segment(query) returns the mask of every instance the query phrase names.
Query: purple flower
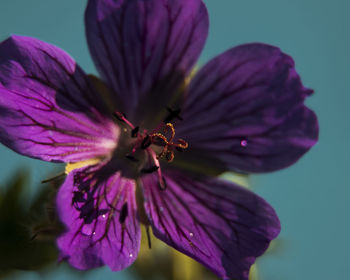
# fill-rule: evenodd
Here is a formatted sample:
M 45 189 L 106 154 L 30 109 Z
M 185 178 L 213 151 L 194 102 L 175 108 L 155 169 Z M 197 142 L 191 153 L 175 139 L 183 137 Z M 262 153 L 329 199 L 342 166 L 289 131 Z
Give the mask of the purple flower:
M 155 236 L 208 267 L 223 279 L 247 279 L 250 266 L 266 249 L 280 231 L 279 221 L 272 207 L 255 194 L 235 184 L 214 177 L 225 171 L 248 173 L 274 171 L 291 165 L 317 142 L 318 126 L 315 114 L 304 105 L 304 99 L 313 92 L 303 86 L 295 70 L 293 59 L 275 47 L 259 43 L 237 46 L 214 58 L 190 78 L 191 71 L 203 47 L 208 31 L 208 15 L 202 0 L 89 0 L 85 15 L 86 31 L 89 48 L 102 80 L 86 75 L 70 56 L 58 48 L 33 38 L 13 36 L 0 44 L 0 141 L 18 153 L 47 161 L 65 162 L 67 177 L 57 196 L 58 212 L 67 229 L 56 241 L 62 255 L 74 268 L 85 269 L 107 265 L 113 270 L 120 270 L 130 265 L 137 256 L 140 244 L 140 222 L 151 227 Z

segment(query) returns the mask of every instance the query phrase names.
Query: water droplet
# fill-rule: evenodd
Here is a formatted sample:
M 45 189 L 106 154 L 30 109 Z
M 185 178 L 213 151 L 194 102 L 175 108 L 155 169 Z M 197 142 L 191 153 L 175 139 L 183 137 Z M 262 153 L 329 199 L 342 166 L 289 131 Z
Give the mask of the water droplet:
M 247 140 L 242 140 L 241 142 L 241 146 L 244 147 L 246 147 L 248 144 Z
M 90 236 L 93 234 L 93 227 L 90 225 L 84 225 L 81 230 L 81 232 L 83 235 Z
M 189 233 L 190 237 L 193 237 L 194 234 L 191 232 Z
M 91 233 L 94 235 L 96 235 L 96 232 Z
M 130 252 L 129 257 L 132 258 L 133 256 L 132 252 L 131 254 Z
M 103 213 L 102 218 L 105 219 L 106 217 L 105 213 L 104 215 Z

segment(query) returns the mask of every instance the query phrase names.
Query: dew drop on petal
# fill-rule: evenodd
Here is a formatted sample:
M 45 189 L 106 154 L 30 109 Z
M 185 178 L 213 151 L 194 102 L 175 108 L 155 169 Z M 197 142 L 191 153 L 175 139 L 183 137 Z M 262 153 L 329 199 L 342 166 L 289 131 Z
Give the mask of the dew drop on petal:
M 131 254 L 130 252 L 129 257 L 132 258 L 133 256 L 132 252 Z
M 190 237 L 193 237 L 194 234 L 191 232 L 189 233 Z
M 104 215 L 103 213 L 102 218 L 105 219 L 106 217 L 105 213 Z
M 93 234 L 93 227 L 91 225 L 85 224 L 81 229 L 81 233 L 84 235 L 89 236 Z
M 91 234 L 96 235 L 96 232 L 95 231 Z
M 241 144 L 242 147 L 246 147 L 248 144 L 247 140 L 243 139 L 245 140 L 242 140 L 240 144 Z

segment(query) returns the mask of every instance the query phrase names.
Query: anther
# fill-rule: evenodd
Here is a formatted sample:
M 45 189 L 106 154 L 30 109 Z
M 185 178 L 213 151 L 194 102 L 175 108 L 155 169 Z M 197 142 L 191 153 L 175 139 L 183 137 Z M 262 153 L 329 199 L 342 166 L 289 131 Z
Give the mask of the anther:
M 132 155 L 131 154 L 127 154 L 126 157 L 128 159 L 134 162 L 139 162 L 139 160 Z
M 119 220 L 120 224 L 123 224 L 124 223 L 126 219 L 128 214 L 128 210 L 127 203 L 124 203 L 120 212 Z
M 135 127 L 134 129 L 132 129 L 131 133 L 131 137 L 136 138 L 138 134 L 139 130 L 139 126 Z
M 160 177 L 158 182 L 158 186 L 161 191 L 163 191 L 167 189 L 167 186 L 165 178 L 163 176 L 161 177 Z
M 143 149 L 147 149 L 152 143 L 151 138 L 148 134 L 143 140 L 141 144 L 141 148 Z
M 141 171 L 143 173 L 152 173 L 158 170 L 159 168 L 159 166 L 154 165 L 154 166 L 149 167 L 151 168 L 142 168 Z

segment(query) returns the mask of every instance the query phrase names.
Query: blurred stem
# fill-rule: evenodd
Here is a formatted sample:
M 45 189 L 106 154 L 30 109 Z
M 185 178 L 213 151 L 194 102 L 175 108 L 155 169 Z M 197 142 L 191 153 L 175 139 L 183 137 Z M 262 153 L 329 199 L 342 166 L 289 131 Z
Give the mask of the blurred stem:
M 171 250 L 173 262 L 172 266 L 173 280 L 184 280 L 203 279 L 200 265 L 195 261 L 183 254 L 178 251 L 174 250 Z

